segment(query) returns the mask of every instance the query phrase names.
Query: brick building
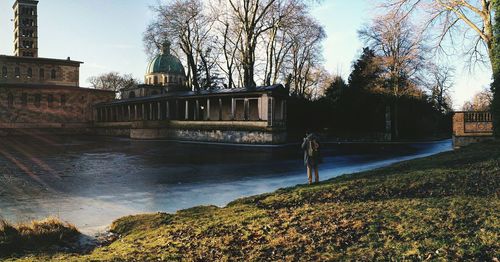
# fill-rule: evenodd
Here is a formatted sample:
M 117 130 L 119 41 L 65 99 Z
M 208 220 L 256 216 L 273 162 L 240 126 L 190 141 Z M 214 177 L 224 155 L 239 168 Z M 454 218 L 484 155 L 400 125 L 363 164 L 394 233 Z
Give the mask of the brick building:
M 247 88 L 221 89 L 194 91 L 187 86 L 184 68 L 179 59 L 170 53 L 170 44 L 166 41 L 157 56 L 149 63 L 145 76 L 145 84 L 134 86 L 121 90 L 121 100 L 114 100 L 115 96 L 114 92 L 79 87 L 79 70 L 82 62 L 65 59 L 38 58 L 37 5 L 39 1 L 29 0 L 16 0 L 13 7 L 15 15 L 14 44 L 14 56 L 0 55 L 0 135 L 9 135 L 45 132 L 64 134 L 86 133 L 115 136 L 125 136 L 137 139 L 168 139 L 217 142 L 278 144 L 286 142 L 286 104 L 289 91 L 281 85 Z
M 83 88 L 79 87 L 79 71 L 81 62 L 65 59 L 38 58 L 38 38 L 37 7 L 38 1 L 30 0 L 17 0 L 14 4 L 14 56 L 0 55 L 0 135 L 11 134 L 23 134 L 27 132 L 37 132 L 47 130 L 57 131 L 63 133 L 85 132 L 89 131 L 93 120 L 92 106 L 97 103 L 112 100 L 115 96 L 114 92 Z

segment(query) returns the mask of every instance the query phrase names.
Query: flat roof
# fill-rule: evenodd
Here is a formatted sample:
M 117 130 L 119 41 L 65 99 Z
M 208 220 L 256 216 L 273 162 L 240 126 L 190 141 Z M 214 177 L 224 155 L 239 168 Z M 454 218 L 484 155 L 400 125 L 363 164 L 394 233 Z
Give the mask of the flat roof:
M 0 55 L 0 61 L 1 59 L 12 60 L 18 60 L 16 61 L 22 60 L 19 62 L 34 62 L 51 63 L 68 64 L 77 65 L 84 64 L 82 63 L 84 62 L 65 59 L 44 58 L 38 57 L 28 57 L 16 56 Z
M 15 88 L 36 89 L 46 90 L 55 89 L 68 89 L 76 91 L 85 91 L 102 92 L 115 93 L 115 91 L 110 90 L 106 90 L 91 88 L 75 86 L 68 85 L 68 86 L 64 85 L 44 84 L 38 84 L 30 83 L 32 84 L 16 83 L 0 83 L 0 88 Z
M 15 7 L 18 3 L 20 4 L 24 4 L 37 5 L 39 1 L 37 0 L 16 0 L 14 3 L 12 8 L 14 9 Z
M 164 94 L 161 94 L 149 96 L 132 98 L 116 100 L 111 102 L 98 104 L 99 105 L 110 104 L 114 104 L 131 103 L 152 100 L 161 100 L 162 98 L 177 97 L 181 98 L 186 97 L 207 97 L 223 95 L 224 96 L 232 95 L 255 94 L 260 94 L 270 92 L 280 92 L 287 93 L 286 89 L 283 85 L 279 84 L 277 85 L 265 86 L 261 86 L 253 88 L 243 88 L 223 89 L 201 90 L 197 92 L 193 91 L 178 91 L 168 92 Z M 141 87 L 145 87 L 142 84 Z

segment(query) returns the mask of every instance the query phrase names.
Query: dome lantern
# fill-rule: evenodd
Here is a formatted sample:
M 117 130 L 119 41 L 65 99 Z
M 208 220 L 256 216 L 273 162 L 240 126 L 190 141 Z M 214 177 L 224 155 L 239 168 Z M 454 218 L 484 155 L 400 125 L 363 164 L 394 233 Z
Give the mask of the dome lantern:
M 149 63 L 145 77 L 145 83 L 149 85 L 157 85 L 164 86 L 166 91 L 187 88 L 186 83 L 186 78 L 184 68 L 181 62 L 177 57 L 170 53 L 171 43 L 166 39 L 161 46 L 159 54 L 154 57 Z
M 161 52 L 161 54 L 166 54 L 166 55 L 170 54 L 170 49 L 171 43 L 167 40 L 165 41 L 164 41 L 162 45 L 160 50 Z

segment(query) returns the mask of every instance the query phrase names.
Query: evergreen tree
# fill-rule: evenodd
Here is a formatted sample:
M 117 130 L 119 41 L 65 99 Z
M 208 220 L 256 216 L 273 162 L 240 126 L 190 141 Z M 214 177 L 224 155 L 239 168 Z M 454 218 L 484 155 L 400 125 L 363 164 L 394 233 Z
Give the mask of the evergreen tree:
M 377 57 L 374 51 L 368 47 L 365 47 L 360 57 L 353 65 L 353 70 L 349 77 L 348 83 L 349 87 L 367 90 L 373 88 L 376 84 L 377 80 L 379 79 L 379 75 L 381 71 L 379 63 L 377 61 Z
M 348 86 L 344 80 L 341 76 L 334 76 L 333 80 L 326 90 L 325 91 L 325 98 L 326 98 L 330 100 L 335 101 L 339 98 L 342 93 Z

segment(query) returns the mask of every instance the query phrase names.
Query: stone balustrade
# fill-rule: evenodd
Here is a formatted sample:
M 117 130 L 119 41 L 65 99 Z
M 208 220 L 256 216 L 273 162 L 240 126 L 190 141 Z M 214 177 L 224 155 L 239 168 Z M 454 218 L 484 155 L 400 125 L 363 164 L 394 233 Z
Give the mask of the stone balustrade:
M 468 145 L 468 144 L 480 142 L 486 140 L 493 139 L 493 127 L 492 116 L 490 112 L 474 112 L 470 111 L 468 112 L 455 112 L 453 118 L 453 144 L 454 148 L 457 148 Z

